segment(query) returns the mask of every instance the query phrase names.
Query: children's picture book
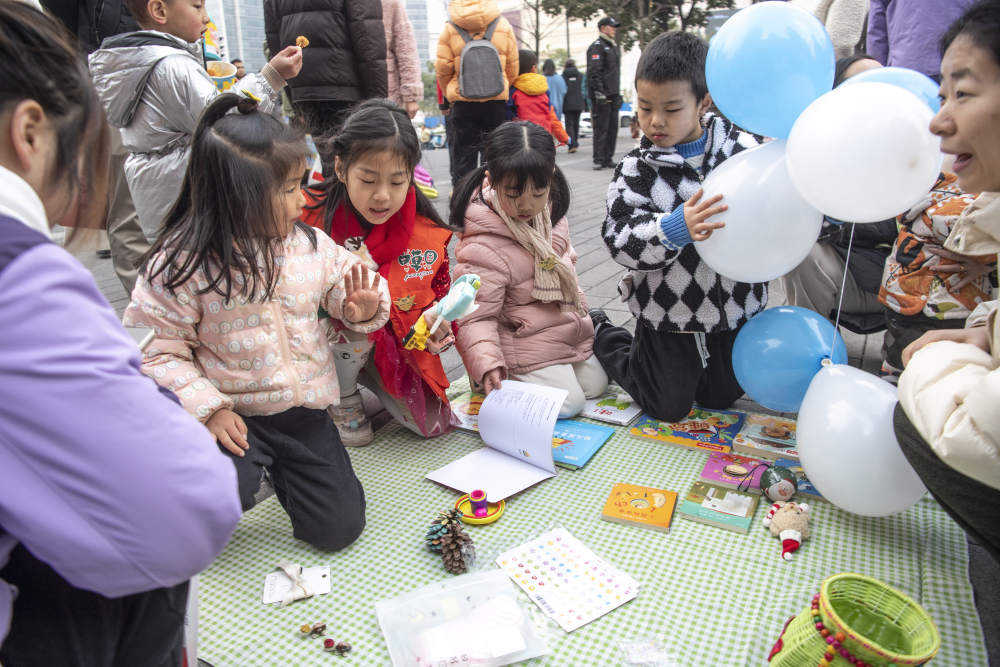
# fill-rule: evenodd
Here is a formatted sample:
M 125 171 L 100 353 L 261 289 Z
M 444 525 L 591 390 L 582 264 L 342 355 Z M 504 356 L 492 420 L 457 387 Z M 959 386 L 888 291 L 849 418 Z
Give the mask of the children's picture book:
M 456 428 L 472 432 L 478 432 L 479 413 L 485 396 L 471 391 L 467 391 L 452 400 L 450 404 L 453 413 L 461 423 Z
M 484 490 L 490 502 L 498 502 L 556 474 L 552 440 L 558 413 L 569 393 L 565 390 L 509 380 L 504 380 L 502 388 L 493 390 L 482 402 L 478 417 L 479 434 L 487 446 L 426 475 L 431 480 L 465 493 L 478 489 Z
M 787 467 L 796 477 L 797 485 L 797 490 L 796 497 L 792 500 L 810 502 L 808 501 L 819 500 L 824 502 L 828 502 L 809 480 L 800 462 L 792 459 L 778 459 L 774 461 L 774 465 Z
M 748 533 L 761 496 L 724 488 L 704 481 L 697 481 L 691 488 L 683 500 L 678 511 L 679 516 L 697 522 L 744 534 Z
M 615 432 L 613 428 L 585 423 L 571 420 L 557 420 L 552 437 L 552 454 L 556 465 L 564 468 L 576 470 L 586 464 L 591 458 Z
M 595 399 L 587 400 L 580 416 L 596 420 L 604 421 L 619 425 L 627 425 L 642 413 L 642 409 L 628 399 L 627 395 L 622 394 L 620 390 L 612 390 Z
M 783 458 L 798 461 L 799 457 L 796 447 L 796 421 L 766 415 L 754 414 L 748 414 L 745 425 L 733 442 L 733 451 L 753 457 L 771 459 Z
M 600 518 L 606 521 L 639 527 L 665 533 L 669 532 L 670 524 L 677 500 L 677 494 L 672 491 L 617 482 L 613 486 Z
M 560 625 L 567 632 L 571 632 L 637 597 L 639 585 L 635 579 L 601 558 L 563 528 L 557 528 L 497 557 L 496 562 L 548 617 Z
M 708 410 L 695 406 L 686 418 L 679 422 L 669 423 L 657 420 L 645 413 L 630 429 L 630 435 L 637 438 L 666 443 L 671 445 L 724 453 L 730 453 L 733 440 L 739 432 L 744 420 L 744 415 L 738 412 L 719 410 Z
M 761 460 L 739 454 L 711 452 L 700 477 L 705 481 L 724 488 L 735 489 L 758 495 L 762 493 L 760 486 L 760 478 L 766 468 L 761 465 Z

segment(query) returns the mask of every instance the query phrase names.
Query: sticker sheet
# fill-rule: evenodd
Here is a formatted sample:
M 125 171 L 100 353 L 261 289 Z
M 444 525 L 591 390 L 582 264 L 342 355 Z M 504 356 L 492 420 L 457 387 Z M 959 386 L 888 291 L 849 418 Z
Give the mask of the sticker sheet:
M 545 614 L 557 622 L 565 631 L 570 632 L 626 603 L 637 596 L 639 585 L 633 578 L 599 557 L 563 528 L 558 528 L 499 556 L 496 562 Z

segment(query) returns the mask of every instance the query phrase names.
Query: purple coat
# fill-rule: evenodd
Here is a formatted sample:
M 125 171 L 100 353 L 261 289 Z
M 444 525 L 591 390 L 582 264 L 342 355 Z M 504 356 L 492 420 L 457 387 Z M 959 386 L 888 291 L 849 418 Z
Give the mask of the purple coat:
M 867 38 L 867 53 L 884 65 L 911 68 L 933 77 L 940 75 L 940 37 L 974 0 L 871 0 Z
M 208 431 L 179 405 L 160 394 L 155 384 L 140 372 L 140 352 L 97 287 L 91 274 L 73 257 L 22 221 L 0 213 L 0 569 L 18 541 L 74 586 L 113 598 L 181 583 L 208 566 L 226 545 L 241 516 L 234 465 L 221 453 Z M 7 633 L 15 590 L 0 579 L 0 642 Z M 41 210 L 40 203 L 17 201 L 6 207 L 8 191 L 0 193 L 0 209 Z

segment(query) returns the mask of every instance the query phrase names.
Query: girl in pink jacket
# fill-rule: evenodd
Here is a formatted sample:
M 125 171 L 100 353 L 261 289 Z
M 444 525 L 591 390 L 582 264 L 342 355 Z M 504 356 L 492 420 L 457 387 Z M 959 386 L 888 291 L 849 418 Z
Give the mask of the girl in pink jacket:
M 316 317 L 320 306 L 351 329 L 368 333 L 385 325 L 389 314 L 388 292 L 377 274 L 372 280 L 360 260 L 321 232 L 297 223 L 304 200 L 299 187 L 308 154 L 303 136 L 258 109 L 255 100 L 224 94 L 206 109 L 196 131 L 182 191 L 144 268 L 124 317 L 125 325 L 153 327 L 157 335 L 145 350 L 142 370 L 178 396 L 187 412 L 203 422 L 235 464 L 243 510 L 253 507 L 264 468 L 268 470 L 279 500 L 290 516 L 294 536 L 321 548 L 340 549 L 358 538 L 365 524 L 365 495 L 326 408 L 340 399 L 330 347 Z M 240 114 L 226 114 L 236 106 Z
M 569 207 L 569 186 L 556 164 L 556 151 L 549 133 L 529 121 L 504 124 L 488 136 L 484 154 L 486 163 L 463 180 L 454 193 L 450 224 L 463 231 L 458 234 L 456 278 L 467 273 L 480 275 L 482 285 L 477 300 L 481 308 L 459 322 L 456 345 L 474 385 L 479 384 L 487 394 L 508 378 L 564 389 L 570 392 L 560 412 L 561 419 L 580 413 L 587 398 L 595 398 L 605 392 L 609 378 L 592 352 L 594 329 L 574 267 L 577 256 L 570 243 L 566 213 Z

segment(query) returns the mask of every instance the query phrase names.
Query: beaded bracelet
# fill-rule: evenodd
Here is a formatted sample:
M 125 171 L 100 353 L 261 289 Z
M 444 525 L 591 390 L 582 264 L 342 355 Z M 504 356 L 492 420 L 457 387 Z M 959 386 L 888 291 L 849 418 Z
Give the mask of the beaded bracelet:
M 829 667 L 838 653 L 851 664 L 857 667 L 874 667 L 859 659 L 842 646 L 847 637 L 841 632 L 832 635 L 825 627 L 820 617 L 819 605 L 820 595 L 816 594 L 812 600 L 811 609 L 811 614 L 815 622 L 815 626 L 828 645 L 825 654 L 818 664 L 818 667 Z

